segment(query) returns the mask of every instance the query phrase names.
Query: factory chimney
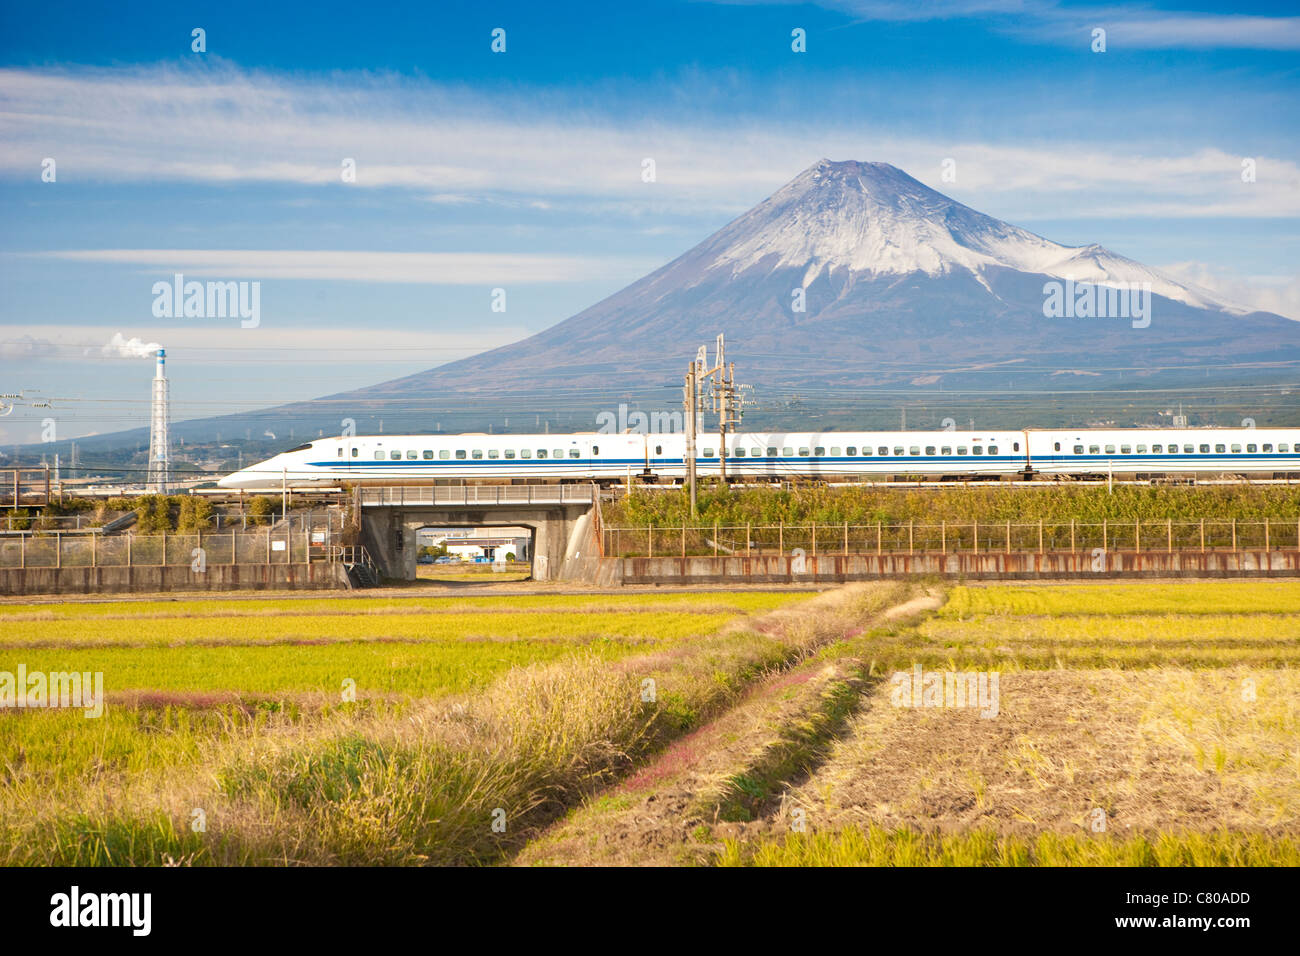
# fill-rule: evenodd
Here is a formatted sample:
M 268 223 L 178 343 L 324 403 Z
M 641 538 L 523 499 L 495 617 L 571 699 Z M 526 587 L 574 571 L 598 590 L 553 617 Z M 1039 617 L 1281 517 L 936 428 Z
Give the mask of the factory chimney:
M 165 371 L 165 349 L 159 348 L 157 354 L 156 373 L 153 382 L 150 443 L 147 483 L 148 490 L 164 494 L 168 493 L 171 477 L 170 447 L 168 434 L 169 420 L 169 389 Z

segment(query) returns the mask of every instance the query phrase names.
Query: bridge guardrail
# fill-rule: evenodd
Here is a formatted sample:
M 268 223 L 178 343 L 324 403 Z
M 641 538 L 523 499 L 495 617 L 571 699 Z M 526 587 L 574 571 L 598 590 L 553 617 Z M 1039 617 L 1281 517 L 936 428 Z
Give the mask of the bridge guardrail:
M 548 504 L 589 504 L 595 500 L 597 493 L 593 485 L 586 484 L 565 485 L 483 485 L 363 487 L 359 490 L 361 507 L 426 506 L 486 506 Z

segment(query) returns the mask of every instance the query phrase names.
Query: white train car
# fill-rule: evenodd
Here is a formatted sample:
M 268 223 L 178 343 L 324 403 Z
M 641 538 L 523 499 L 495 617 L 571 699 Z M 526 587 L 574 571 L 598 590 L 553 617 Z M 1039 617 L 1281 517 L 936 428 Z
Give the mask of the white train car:
M 1300 469 L 1300 430 L 1296 429 L 1187 429 L 1033 430 L 1026 432 L 1030 466 L 1034 472 L 1048 475 L 1111 474 L 1218 474 L 1289 473 Z
M 1036 474 L 1070 476 L 1113 474 L 1242 474 L 1267 475 L 1300 473 L 1300 429 L 1082 429 L 1070 430 L 897 432 L 739 433 L 728 435 L 725 459 L 727 477 L 745 480 L 887 476 L 978 478 Z M 480 480 L 615 481 L 627 478 L 673 481 L 686 477 L 686 448 L 683 434 L 585 434 L 405 436 L 345 436 L 309 442 L 220 479 L 220 487 L 254 490 L 356 482 L 397 483 Z M 703 433 L 696 441 L 697 474 L 707 478 L 721 473 L 724 456 L 716 434 Z

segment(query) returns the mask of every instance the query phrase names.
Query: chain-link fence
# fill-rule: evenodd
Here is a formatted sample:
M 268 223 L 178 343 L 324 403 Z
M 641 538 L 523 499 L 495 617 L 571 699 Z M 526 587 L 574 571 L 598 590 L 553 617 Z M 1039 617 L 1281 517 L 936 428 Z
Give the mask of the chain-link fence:
M 636 557 L 779 555 L 801 550 L 804 554 L 1086 552 L 1099 548 L 1109 552 L 1264 550 L 1300 549 L 1300 519 L 1242 519 L 1006 522 L 962 521 L 932 523 L 820 524 L 755 524 L 606 527 L 601 531 L 606 556 Z
M 338 535 L 327 528 L 289 531 L 283 529 L 160 535 L 66 535 L 59 533 L 0 536 L 0 567 L 17 568 L 185 566 L 247 564 L 284 564 L 331 560 L 332 546 L 339 543 Z

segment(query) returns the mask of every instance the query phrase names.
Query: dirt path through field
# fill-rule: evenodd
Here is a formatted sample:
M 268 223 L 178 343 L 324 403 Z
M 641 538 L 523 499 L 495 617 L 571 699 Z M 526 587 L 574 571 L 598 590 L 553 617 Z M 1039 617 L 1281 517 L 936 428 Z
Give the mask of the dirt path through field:
M 763 681 L 730 711 L 675 743 L 624 782 L 571 813 L 524 849 L 513 862 L 520 865 L 665 865 L 701 861 L 717 849 L 709 827 L 730 819 L 750 819 L 776 798 L 787 783 L 805 778 L 818 764 L 871 682 L 853 648 L 853 641 L 872 628 L 901 622 L 940 607 L 944 599 L 938 591 L 931 591 L 872 615 L 854 635 L 802 664 Z

